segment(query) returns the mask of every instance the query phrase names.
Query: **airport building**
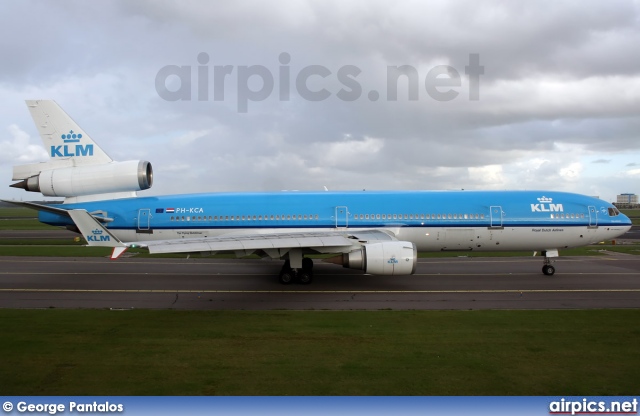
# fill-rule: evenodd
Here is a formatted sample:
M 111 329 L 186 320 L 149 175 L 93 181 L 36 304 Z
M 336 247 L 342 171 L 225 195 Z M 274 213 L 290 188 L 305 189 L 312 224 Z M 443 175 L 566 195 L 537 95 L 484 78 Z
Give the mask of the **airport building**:
M 615 205 L 620 208 L 636 208 L 640 207 L 640 205 L 638 202 L 638 195 L 631 193 L 625 193 L 617 195 L 617 196 Z

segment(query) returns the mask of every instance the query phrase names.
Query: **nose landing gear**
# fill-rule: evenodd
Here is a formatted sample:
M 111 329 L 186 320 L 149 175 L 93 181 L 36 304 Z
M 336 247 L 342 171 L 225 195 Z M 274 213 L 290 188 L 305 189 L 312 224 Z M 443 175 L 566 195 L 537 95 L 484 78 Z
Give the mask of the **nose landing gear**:
M 544 256 L 544 264 L 542 268 L 542 271 L 544 275 L 551 276 L 555 274 L 555 268 L 551 263 L 551 258 L 554 257 L 558 257 L 558 251 L 559 250 L 556 249 L 552 250 L 542 251 L 542 255 Z
M 554 274 L 555 272 L 555 268 L 554 266 L 545 264 L 542 268 L 542 271 L 544 275 L 550 276 Z

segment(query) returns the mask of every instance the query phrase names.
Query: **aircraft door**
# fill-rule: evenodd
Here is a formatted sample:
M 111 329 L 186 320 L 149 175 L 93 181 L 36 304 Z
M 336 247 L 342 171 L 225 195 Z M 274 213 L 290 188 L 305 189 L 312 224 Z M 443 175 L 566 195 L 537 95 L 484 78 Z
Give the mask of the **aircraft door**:
M 503 227 L 503 216 L 502 211 L 503 213 L 501 206 L 491 206 L 490 209 L 490 227 L 493 228 L 499 228 Z
M 138 214 L 138 231 L 142 231 L 142 232 L 150 230 L 151 209 L 139 209 Z
M 597 215 L 597 211 L 595 206 L 588 206 L 589 214 L 589 227 L 597 227 L 598 225 Z
M 345 206 L 337 206 L 335 209 L 336 228 L 347 228 L 348 226 L 348 208 Z

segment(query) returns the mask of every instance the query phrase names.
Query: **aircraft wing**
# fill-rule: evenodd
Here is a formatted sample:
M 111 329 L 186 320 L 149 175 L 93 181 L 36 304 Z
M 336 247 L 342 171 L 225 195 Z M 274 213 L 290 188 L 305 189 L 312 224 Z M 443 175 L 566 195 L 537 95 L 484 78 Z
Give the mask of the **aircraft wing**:
M 224 251 L 247 251 L 315 247 L 351 247 L 354 241 L 343 235 L 325 233 L 287 233 L 283 234 L 263 234 L 192 238 L 161 241 L 148 241 L 141 244 L 147 247 L 152 254 L 161 253 Z
M 301 248 L 307 248 L 318 249 L 331 247 L 336 248 L 342 247 L 347 248 L 352 247 L 356 242 L 381 241 L 396 240 L 390 234 L 376 230 L 361 231 L 354 233 L 347 230 L 343 231 L 302 232 L 261 234 L 247 234 L 227 235 L 215 237 L 205 237 L 143 242 L 139 244 L 148 248 L 151 254 L 163 253 L 226 251 L 246 251 Z
M 363 230 L 359 231 L 343 230 L 334 230 L 310 232 L 296 232 L 263 234 L 255 233 L 229 234 L 221 236 L 210 237 L 185 238 L 166 240 L 155 240 L 129 243 L 120 241 L 95 218 L 85 210 L 70 210 L 70 215 L 87 241 L 91 245 L 110 246 L 115 248 L 111 258 L 116 258 L 120 255 L 129 247 L 146 247 L 151 254 L 231 251 L 242 252 L 247 255 L 257 250 L 262 250 L 272 257 L 278 257 L 295 248 L 308 248 L 321 252 L 346 252 L 360 243 L 375 241 L 391 241 L 396 240 L 392 233 L 379 230 Z

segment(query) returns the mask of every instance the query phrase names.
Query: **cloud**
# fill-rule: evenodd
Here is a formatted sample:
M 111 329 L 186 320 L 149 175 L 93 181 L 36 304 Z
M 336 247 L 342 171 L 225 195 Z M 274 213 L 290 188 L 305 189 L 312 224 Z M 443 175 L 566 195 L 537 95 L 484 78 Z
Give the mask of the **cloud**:
M 635 1 L 512 3 L 493 1 L 476 4 L 454 1 L 399 1 L 390 6 L 385 1 L 283 1 L 277 5 L 251 0 L 211 5 L 194 1 L 151 1 L 95 3 L 64 0 L 55 4 L 32 1 L 6 4 L 0 19 L 5 36 L 0 38 L 3 61 L 0 90 L 4 105 L 0 125 L 16 127 L 2 143 L 11 151 L 1 156 L 0 175 L 10 176 L 10 167 L 19 156 L 33 161 L 44 154 L 30 148 L 38 135 L 22 100 L 37 98 L 54 98 L 115 160 L 143 159 L 152 161 L 156 175 L 153 193 L 303 189 L 423 189 L 547 188 L 595 194 L 610 198 L 637 185 L 615 166 L 640 159 L 640 58 L 636 52 L 640 39 L 640 6 Z M 273 75 L 273 90 L 267 98 L 248 102 L 248 112 L 238 113 L 239 67 L 264 66 Z M 192 95 L 191 101 L 164 101 L 155 90 L 156 74 L 166 65 L 187 67 Z M 446 64 L 460 75 L 460 85 L 449 87 L 459 94 L 451 101 L 434 100 L 425 87 L 430 69 Z M 306 101 L 297 87 L 297 76 L 309 65 L 321 65 L 329 71 L 329 76 L 314 75 L 307 80 L 309 89 L 330 91 L 330 97 L 320 101 Z M 397 101 L 387 98 L 387 67 L 412 66 L 418 75 L 415 84 L 399 79 Z M 470 80 L 465 71 L 471 53 L 478 53 L 484 72 L 479 77 L 479 101 L 469 99 Z M 360 89 L 359 98 L 349 102 L 339 98 L 339 90 L 350 90 L 338 72 L 349 65 L 361 70 L 350 85 Z M 233 69 L 224 79 L 216 78 L 216 69 L 226 65 Z M 205 65 L 197 61 L 199 52 L 206 52 L 210 59 Z M 290 63 L 281 64 L 280 53 L 289 53 Z M 207 100 L 198 100 L 202 88 L 210 92 Z M 21 190 L 0 189 L 2 197 Z M 280 99 L 283 88 L 289 88 L 289 99 Z M 413 100 L 409 89 L 414 87 L 419 99 Z M 223 101 L 213 97 L 224 90 Z M 253 89 L 262 84 L 254 78 Z
M 0 147 L 3 151 L 0 154 L 0 162 L 10 164 L 24 164 L 44 161 L 48 159 L 48 154 L 41 145 L 33 144 L 30 136 L 16 125 L 12 124 L 7 129 L 10 137 L 0 141 Z

